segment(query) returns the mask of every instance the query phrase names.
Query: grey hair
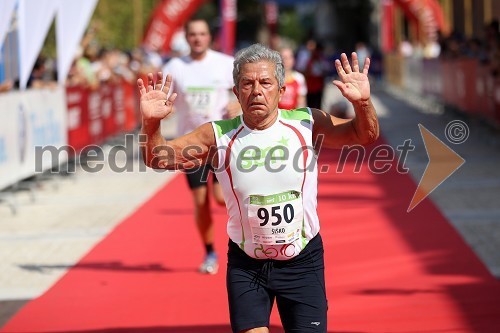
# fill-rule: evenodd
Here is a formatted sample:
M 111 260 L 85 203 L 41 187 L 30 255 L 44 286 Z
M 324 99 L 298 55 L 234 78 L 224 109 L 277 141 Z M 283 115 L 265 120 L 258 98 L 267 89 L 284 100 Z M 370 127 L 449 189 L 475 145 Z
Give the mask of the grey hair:
M 284 68 L 283 61 L 279 52 L 273 50 L 267 47 L 260 44 L 254 44 L 237 52 L 235 56 L 233 71 L 233 78 L 234 84 L 238 89 L 239 78 L 241 66 L 248 63 L 254 63 L 262 61 L 266 61 L 271 63 L 275 65 L 275 76 L 278 82 L 279 88 L 284 87 L 285 76 L 285 72 Z

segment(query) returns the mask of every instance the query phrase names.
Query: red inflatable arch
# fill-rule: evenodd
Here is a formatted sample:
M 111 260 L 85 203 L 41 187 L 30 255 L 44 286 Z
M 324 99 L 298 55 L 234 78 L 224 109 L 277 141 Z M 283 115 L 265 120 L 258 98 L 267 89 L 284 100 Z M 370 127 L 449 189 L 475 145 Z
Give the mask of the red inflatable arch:
M 156 7 L 152 15 L 143 40 L 143 46 L 149 49 L 163 53 L 170 51 L 170 43 L 173 35 L 191 16 L 206 0 L 163 0 Z

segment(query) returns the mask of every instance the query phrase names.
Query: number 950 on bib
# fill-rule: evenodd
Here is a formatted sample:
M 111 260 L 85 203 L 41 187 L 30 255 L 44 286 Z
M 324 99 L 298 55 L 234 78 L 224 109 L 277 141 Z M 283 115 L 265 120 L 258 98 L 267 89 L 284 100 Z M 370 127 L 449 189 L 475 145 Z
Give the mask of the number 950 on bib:
M 276 245 L 292 243 L 300 238 L 300 232 L 303 221 L 303 210 L 301 194 L 299 191 L 288 191 L 270 195 L 250 195 L 249 199 L 248 214 L 248 219 L 252 233 L 252 237 L 253 243 L 259 244 Z

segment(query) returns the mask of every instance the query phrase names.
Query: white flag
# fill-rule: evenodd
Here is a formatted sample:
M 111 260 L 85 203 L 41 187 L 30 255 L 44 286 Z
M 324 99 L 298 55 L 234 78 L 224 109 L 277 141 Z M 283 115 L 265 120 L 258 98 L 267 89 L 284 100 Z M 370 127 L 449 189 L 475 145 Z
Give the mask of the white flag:
M 11 22 L 12 14 L 13 11 L 17 2 L 17 0 L 0 0 L 0 49 L 2 48 L 4 41 L 6 35 L 9 29 L 9 26 Z
M 98 0 L 82 0 L 74 1 L 60 0 L 60 5 L 57 17 L 56 32 L 57 58 L 58 82 L 64 84 L 68 73 L 81 39 L 88 24 Z
M 25 89 L 33 67 L 42 47 L 59 4 L 59 0 L 19 0 L 18 9 L 18 24 L 20 63 L 20 88 Z

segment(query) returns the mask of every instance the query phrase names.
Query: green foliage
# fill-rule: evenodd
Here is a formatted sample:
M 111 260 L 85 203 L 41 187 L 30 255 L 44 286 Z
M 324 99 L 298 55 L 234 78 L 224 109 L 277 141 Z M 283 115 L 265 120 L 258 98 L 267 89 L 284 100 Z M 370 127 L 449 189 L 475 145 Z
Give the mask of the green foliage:
M 292 9 L 293 10 L 282 10 L 279 16 L 279 33 L 282 37 L 286 37 L 296 42 L 296 43 L 300 43 L 306 36 L 308 29 L 304 28 L 304 25 L 301 24 L 300 19 L 296 11 Z
M 91 22 L 92 29 L 95 29 L 95 34 L 99 44 L 114 47 L 125 48 L 133 43 L 133 25 L 131 20 L 132 16 L 132 0 L 126 0 L 116 1 L 110 0 L 100 0 L 93 15 Z M 118 34 L 122 38 L 116 38 Z
M 56 44 L 55 23 L 55 19 L 54 21 L 51 25 L 51 26 L 47 35 L 42 49 L 41 54 L 42 55 L 47 58 L 55 58 L 56 56 Z

